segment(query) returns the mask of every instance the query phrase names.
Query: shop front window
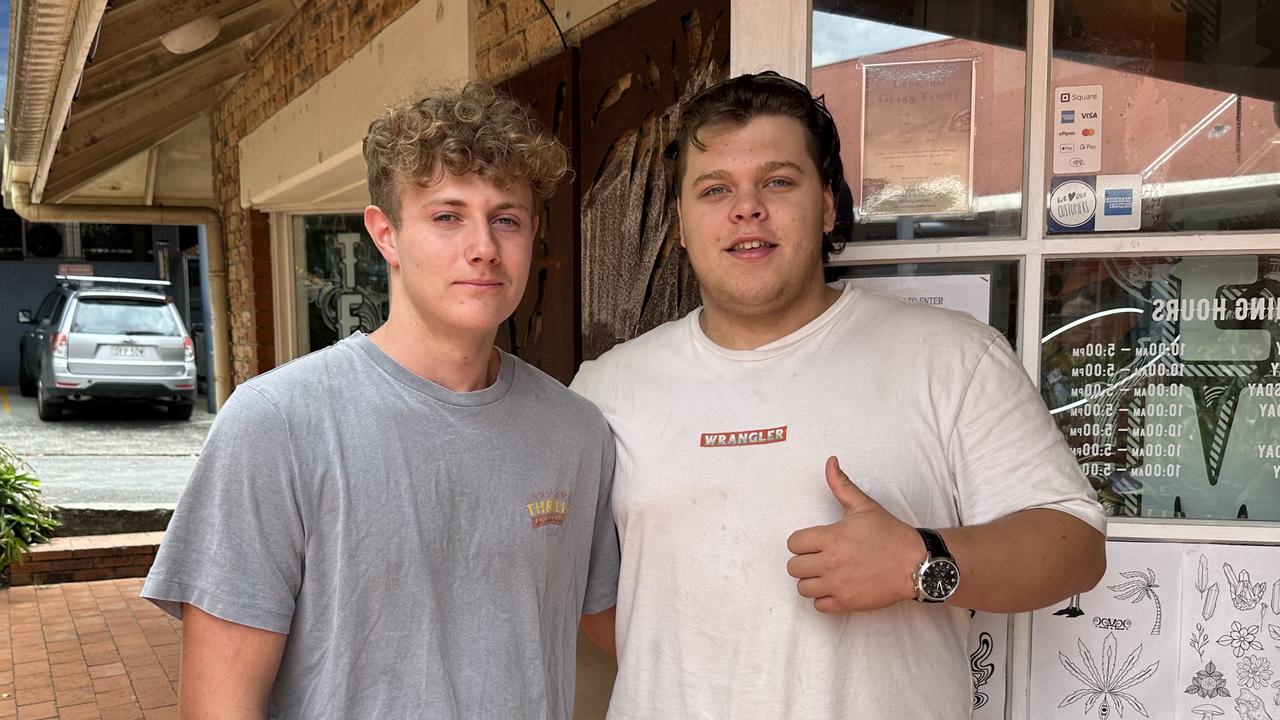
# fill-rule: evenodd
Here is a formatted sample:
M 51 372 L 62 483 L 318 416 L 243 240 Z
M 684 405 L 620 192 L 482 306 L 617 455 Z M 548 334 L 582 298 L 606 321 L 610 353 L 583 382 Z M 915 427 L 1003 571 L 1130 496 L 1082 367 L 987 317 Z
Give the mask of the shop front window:
M 1041 392 L 1080 464 L 1112 516 L 1168 518 L 1280 520 L 1280 255 L 1243 255 L 1237 256 L 1068 259 L 1046 261 Z
M 965 312 L 1000 331 L 1016 347 L 1018 307 L 1018 263 L 1014 261 L 975 261 L 935 263 L 902 263 L 887 265 L 840 266 L 828 269 L 828 280 L 842 279 L 866 290 L 899 298 L 909 302 Z
M 1280 32 L 1280 4 L 1262 0 L 1147 3 L 1137 13 L 1129 4 L 1105 0 L 1059 0 L 1054 4 L 1052 73 L 1047 158 L 1049 181 L 1048 232 L 1146 231 L 1157 232 L 1280 229 Z
M 811 89 L 823 98 L 838 124 L 847 188 L 838 201 L 839 228 L 851 242 L 1017 235 L 1021 234 L 1024 137 L 1026 2 L 951 2 L 944 7 L 914 1 L 814 0 Z
M 294 276 L 296 299 L 298 347 L 301 354 L 326 347 L 356 332 L 371 332 L 385 321 L 389 308 L 388 279 L 386 265 L 363 225 L 362 216 L 353 214 L 297 216 L 293 218 Z

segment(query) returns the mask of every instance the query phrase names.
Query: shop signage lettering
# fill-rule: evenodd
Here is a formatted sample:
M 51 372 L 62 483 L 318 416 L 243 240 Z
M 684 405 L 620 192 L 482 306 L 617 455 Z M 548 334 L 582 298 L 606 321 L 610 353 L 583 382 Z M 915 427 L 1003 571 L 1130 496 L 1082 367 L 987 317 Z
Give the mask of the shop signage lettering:
M 1280 298 L 1275 297 L 1260 296 L 1249 298 L 1240 297 L 1231 303 L 1225 298 L 1173 299 L 1154 301 L 1152 309 L 1152 320 L 1158 322 L 1168 321 L 1173 322 L 1188 320 L 1211 321 L 1223 321 L 1231 319 L 1239 321 L 1280 321 Z

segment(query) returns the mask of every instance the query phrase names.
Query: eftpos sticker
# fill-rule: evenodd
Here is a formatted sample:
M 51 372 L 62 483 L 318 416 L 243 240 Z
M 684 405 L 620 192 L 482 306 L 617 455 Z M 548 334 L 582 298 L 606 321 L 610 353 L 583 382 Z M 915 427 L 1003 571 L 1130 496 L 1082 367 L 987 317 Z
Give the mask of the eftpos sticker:
M 1100 175 L 1096 177 L 1095 190 L 1099 206 L 1096 214 L 1095 231 L 1132 231 L 1141 229 L 1142 211 L 1142 183 L 1141 176 L 1136 174 L 1128 175 Z
M 1052 158 L 1052 173 L 1058 174 L 1100 173 L 1102 162 L 1103 87 L 1098 85 L 1059 87 L 1055 89 L 1056 101 L 1053 117 L 1053 131 L 1056 150 Z
M 1052 178 L 1048 201 L 1049 231 L 1053 233 L 1092 232 L 1095 228 L 1095 217 L 1097 210 L 1098 198 L 1095 188 L 1096 176 L 1061 176 Z

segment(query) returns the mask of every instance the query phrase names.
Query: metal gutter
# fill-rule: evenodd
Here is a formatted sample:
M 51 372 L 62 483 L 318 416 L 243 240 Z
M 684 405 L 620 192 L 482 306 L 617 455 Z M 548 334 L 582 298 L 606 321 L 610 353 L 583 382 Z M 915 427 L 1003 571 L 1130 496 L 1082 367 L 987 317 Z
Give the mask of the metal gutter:
M 212 309 L 209 336 L 214 352 L 213 372 L 217 407 L 221 408 L 232 391 L 230 354 L 228 285 L 221 215 L 213 208 L 198 206 L 164 206 L 150 207 L 103 205 L 31 204 L 31 189 L 28 184 L 12 183 L 9 196 L 16 213 L 25 219 L 34 222 L 82 222 L 169 225 L 202 225 L 205 229 L 209 287 Z
M 102 22 L 108 0 L 84 0 L 78 4 L 66 50 L 66 55 L 57 84 L 32 186 L 32 197 L 37 202 L 41 201 L 51 165 L 62 133 L 68 124 L 72 104 L 75 99 L 87 60 Z

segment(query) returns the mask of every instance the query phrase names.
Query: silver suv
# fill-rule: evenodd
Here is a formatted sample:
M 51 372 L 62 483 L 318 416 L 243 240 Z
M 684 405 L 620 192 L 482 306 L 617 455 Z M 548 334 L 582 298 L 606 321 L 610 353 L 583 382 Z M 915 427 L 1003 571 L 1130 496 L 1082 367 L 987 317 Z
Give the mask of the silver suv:
M 193 343 L 172 300 L 162 293 L 168 281 L 58 275 L 56 289 L 48 294 L 33 318 L 29 310 L 18 310 L 18 322 L 31 325 L 21 338 L 19 357 L 19 378 L 22 395 L 37 397 L 39 418 L 46 421 L 58 420 L 67 404 L 94 400 L 162 402 L 173 419 L 186 420 L 192 415 L 196 391 L 196 372 Z

